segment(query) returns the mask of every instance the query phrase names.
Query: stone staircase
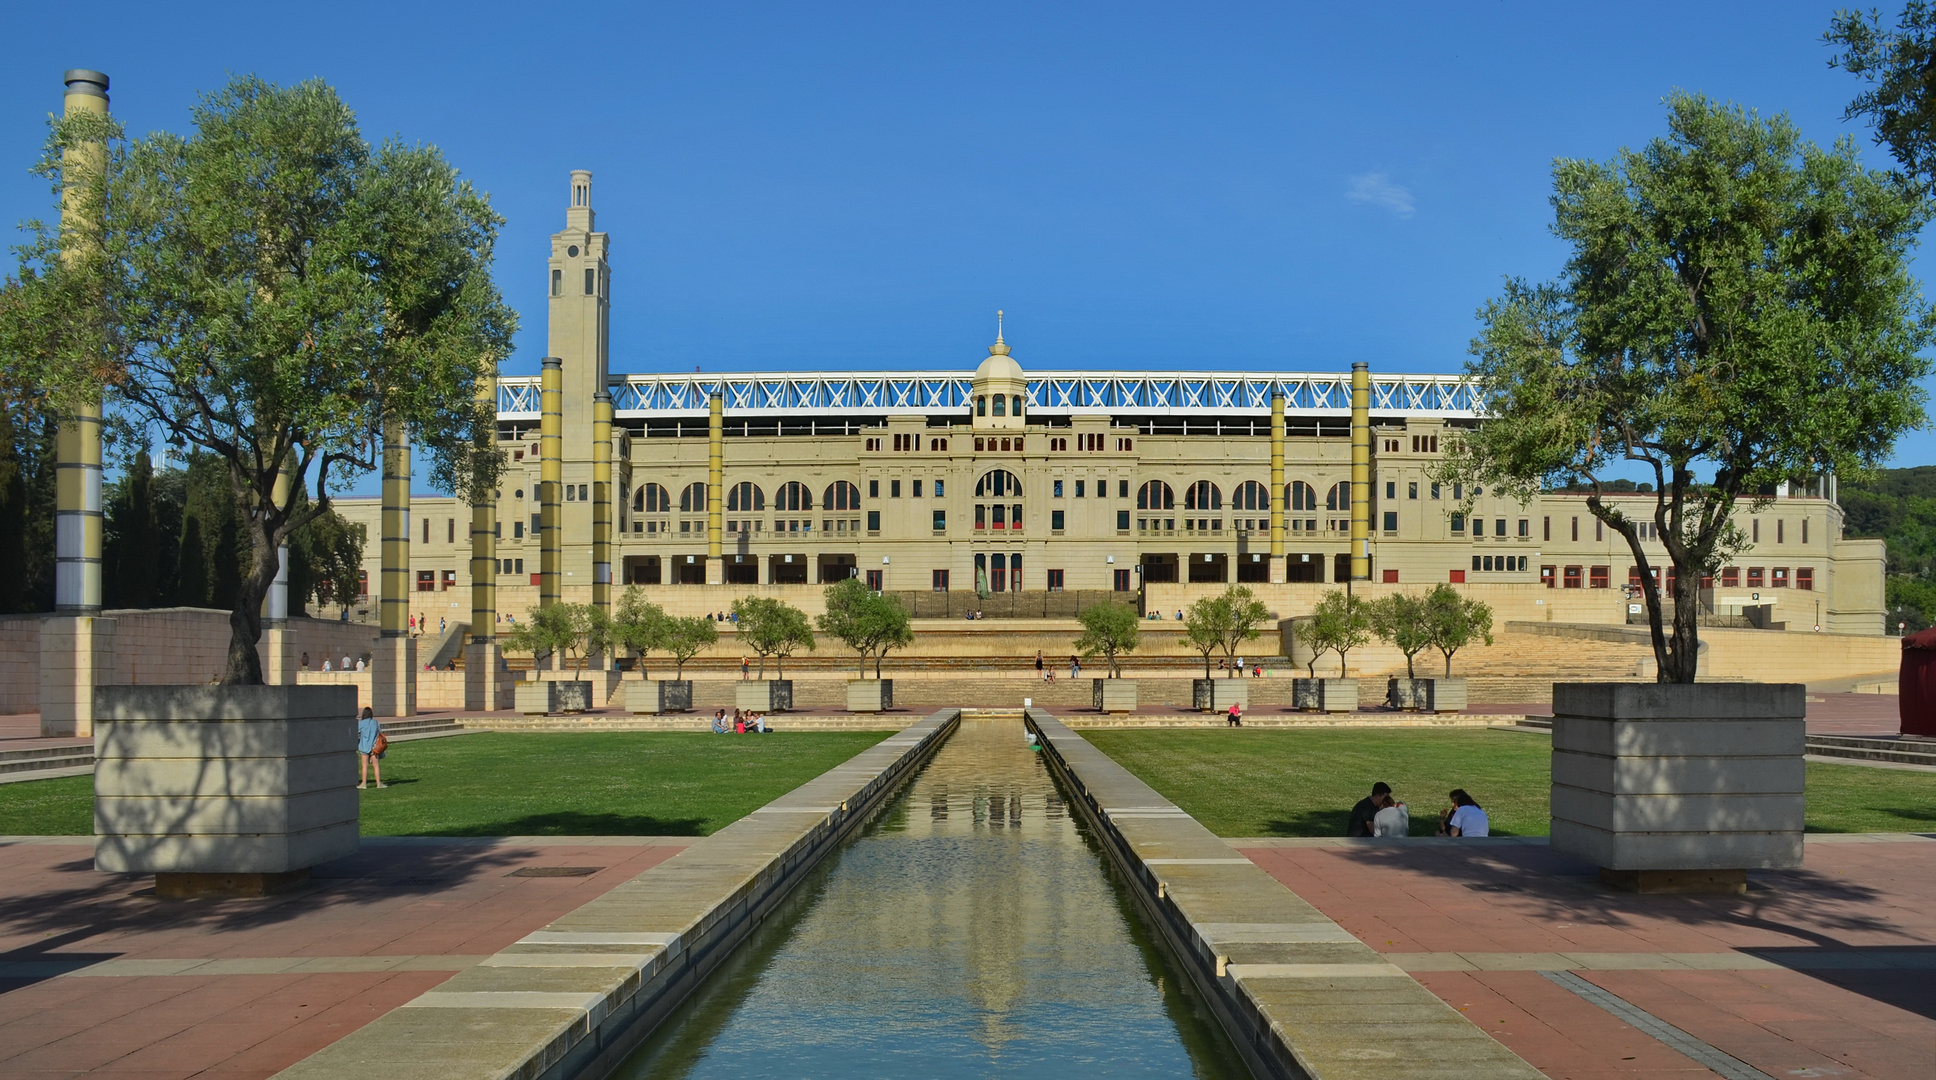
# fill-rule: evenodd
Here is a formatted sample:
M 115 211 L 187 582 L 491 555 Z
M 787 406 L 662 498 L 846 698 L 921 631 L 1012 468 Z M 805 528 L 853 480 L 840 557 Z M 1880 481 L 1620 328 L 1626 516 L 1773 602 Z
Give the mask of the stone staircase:
M 91 743 L 0 751 L 0 779 L 14 779 L 25 778 L 24 774 L 32 774 L 33 778 L 62 775 L 77 775 L 91 770 L 95 760 L 94 750 Z
M 1936 740 L 1909 736 L 1857 736 L 1809 735 L 1806 739 L 1806 750 L 1811 755 L 1936 767 Z
M 391 742 L 404 742 L 466 734 L 467 730 L 452 717 L 419 718 L 410 717 L 380 721 L 381 729 Z

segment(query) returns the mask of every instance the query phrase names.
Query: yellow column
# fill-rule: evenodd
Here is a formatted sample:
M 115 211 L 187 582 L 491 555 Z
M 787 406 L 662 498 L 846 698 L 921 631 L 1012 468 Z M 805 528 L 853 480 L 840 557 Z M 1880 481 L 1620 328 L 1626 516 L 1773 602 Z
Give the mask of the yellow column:
M 561 358 L 548 357 L 543 360 L 541 395 L 540 567 L 540 607 L 548 607 L 561 602 L 562 565 L 561 530 L 562 442 L 563 432 L 562 400 L 563 374 Z
M 1284 562 L 1284 541 L 1286 504 L 1284 443 L 1285 437 L 1285 402 L 1282 390 L 1273 390 L 1271 397 L 1271 431 L 1270 435 L 1271 473 L 1269 496 L 1270 518 L 1270 566 L 1268 580 L 1273 583 L 1285 582 L 1287 572 Z
M 101 566 L 103 528 L 100 398 L 92 389 L 68 403 L 59 425 L 56 442 L 55 594 L 56 618 L 44 620 L 41 628 L 40 729 L 43 736 L 91 736 L 94 687 L 111 679 L 114 621 L 99 619 L 102 603 Z M 87 254 L 84 226 L 93 199 L 87 188 L 100 177 L 106 161 L 105 146 L 92 143 L 72 146 L 63 152 L 63 262 L 71 266 Z M 66 116 L 108 113 L 108 76 L 78 68 L 64 73 Z
M 1352 581 L 1368 581 L 1370 574 L 1369 539 L 1371 529 L 1370 490 L 1371 435 L 1369 421 L 1370 385 L 1368 363 L 1356 361 L 1352 367 L 1351 414 L 1352 434 L 1350 576 Z
M 410 565 L 411 493 L 411 454 L 408 429 L 399 419 L 385 421 L 382 471 L 379 604 L 379 632 L 371 667 L 371 704 L 377 716 L 393 717 L 413 715 L 416 680 L 416 644 L 409 625 L 412 588 Z
M 723 584 L 723 392 L 715 391 L 709 399 L 708 489 L 707 494 L 708 522 L 708 562 L 706 571 L 708 584 Z
M 472 492 L 470 577 L 471 591 L 470 639 L 465 656 L 465 708 L 472 710 L 490 710 L 496 707 L 495 693 L 498 652 L 496 637 L 495 579 L 497 575 L 495 504 L 498 492 L 490 489 L 479 489 Z M 480 381 L 478 396 L 489 402 L 495 415 L 497 391 L 496 377 L 494 372 Z M 476 441 L 475 453 L 496 454 L 496 427 L 494 422 Z
M 614 509 L 612 499 L 612 405 L 609 390 L 601 389 L 594 396 L 593 410 L 592 537 L 592 603 L 609 615 L 611 611 L 611 550 Z

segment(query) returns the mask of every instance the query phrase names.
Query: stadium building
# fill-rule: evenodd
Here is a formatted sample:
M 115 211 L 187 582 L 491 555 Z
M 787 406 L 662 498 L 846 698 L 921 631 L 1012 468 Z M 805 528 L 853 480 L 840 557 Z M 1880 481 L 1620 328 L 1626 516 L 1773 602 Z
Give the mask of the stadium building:
M 1006 613 L 1063 613 L 1055 594 L 1113 592 L 1167 616 L 1188 598 L 1227 583 L 1253 583 L 1281 614 L 1294 614 L 1338 581 L 1420 587 L 1448 581 L 1492 595 L 1506 617 L 1625 622 L 1640 575 L 1623 541 L 1589 514 L 1580 495 L 1549 493 L 1528 504 L 1434 482 L 1431 471 L 1451 437 L 1479 422 L 1473 389 L 1461 376 L 1376 373 L 1359 363 L 1348 373 L 1173 371 L 1029 371 L 998 332 L 979 363 L 897 371 L 745 374 L 613 373 L 610 352 L 610 239 L 595 228 L 589 172 L 573 172 L 565 227 L 550 239 L 548 352 L 542 377 L 499 380 L 499 440 L 509 463 L 495 505 L 478 512 L 450 497 L 408 497 L 406 478 L 390 484 L 390 531 L 384 533 L 381 499 L 342 500 L 339 511 L 368 529 L 365 593 L 389 565 L 392 600 L 431 621 L 469 618 L 472 584 L 495 586 L 494 611 L 520 615 L 547 599 L 610 603 L 613 586 L 639 585 L 674 612 L 721 612 L 739 595 L 801 587 L 796 601 L 812 610 L 821 585 L 853 575 L 914 600 L 917 614 L 957 616 L 994 602 Z M 1883 633 L 1882 542 L 1845 539 L 1831 476 L 1739 516 L 1753 546 L 1711 584 L 1716 614 L 1846 633 Z

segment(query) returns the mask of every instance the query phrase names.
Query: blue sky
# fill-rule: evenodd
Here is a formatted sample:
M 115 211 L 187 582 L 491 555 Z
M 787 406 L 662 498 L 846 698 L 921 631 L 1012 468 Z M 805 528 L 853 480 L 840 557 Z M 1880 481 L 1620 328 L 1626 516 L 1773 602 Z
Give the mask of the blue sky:
M 366 134 L 438 143 L 505 215 L 496 276 L 524 323 L 509 373 L 535 372 L 542 352 L 545 238 L 562 224 L 569 169 L 591 168 L 599 225 L 614 236 L 613 366 L 625 370 L 971 367 L 983 354 L 1000 307 L 1018 360 L 1030 368 L 1340 370 L 1361 359 L 1379 370 L 1456 371 L 1464 361 L 1476 309 L 1506 275 L 1552 276 L 1564 254 L 1548 231 L 1549 166 L 1556 156 L 1603 158 L 1664 131 L 1663 96 L 1678 87 L 1789 115 L 1817 142 L 1855 133 L 1873 166 L 1888 163 L 1865 129 L 1840 119 L 1857 83 L 1826 65 L 1826 4 L 937 5 L 497 5 L 442 9 L 411 4 L 22 6 L 8 11 L 0 55 L 0 221 L 44 213 L 48 194 L 28 173 L 68 66 L 109 72 L 115 112 L 136 132 L 184 128 L 194 96 L 243 71 L 281 82 L 323 77 L 358 111 Z M 1897 464 L 1936 462 L 1936 435 L 1917 432 L 1900 445 Z

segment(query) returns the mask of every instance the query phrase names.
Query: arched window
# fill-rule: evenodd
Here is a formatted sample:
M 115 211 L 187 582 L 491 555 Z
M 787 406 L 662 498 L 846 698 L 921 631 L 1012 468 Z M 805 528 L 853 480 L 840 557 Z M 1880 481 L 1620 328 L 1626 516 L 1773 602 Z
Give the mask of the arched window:
M 987 401 L 986 396 L 977 396 L 976 401 L 976 416 L 987 416 Z
M 836 481 L 825 489 L 823 496 L 823 509 L 841 511 L 856 510 L 860 509 L 860 492 L 855 484 L 845 481 Z
M 811 510 L 813 506 L 810 489 L 800 482 L 787 482 L 778 490 L 775 500 L 775 509 L 781 511 L 796 511 Z
M 975 491 L 976 497 L 1021 497 L 1022 489 L 1018 478 L 1006 471 L 997 469 L 985 474 L 977 483 Z
M 730 488 L 727 500 L 727 511 L 736 513 L 749 512 L 760 512 L 766 510 L 766 500 L 763 490 L 751 482 L 742 482 Z
M 1317 498 L 1314 487 L 1302 481 L 1293 481 L 1287 487 L 1287 503 L 1293 512 L 1312 511 L 1318 509 Z
M 707 485 L 703 482 L 694 482 L 686 487 L 681 493 L 679 508 L 681 513 L 703 513 L 707 511 Z
M 1326 498 L 1326 509 L 1330 511 L 1344 511 L 1348 512 L 1351 508 L 1351 483 L 1341 481 L 1329 489 Z
M 1017 395 L 1012 398 L 1012 415 L 1018 418 L 1023 416 L 1023 400 L 1021 396 Z
M 635 512 L 646 513 L 662 513 L 671 511 L 671 500 L 666 488 L 656 483 L 647 482 L 634 493 L 632 507 Z
M 1006 404 L 1007 398 L 1003 395 L 995 395 L 993 399 L 993 415 L 997 417 L 1001 417 L 1006 415 Z
M 1192 484 L 1186 489 L 1185 508 L 1192 511 L 1222 510 L 1222 497 L 1220 489 L 1213 482 L 1201 480 Z
M 1174 493 L 1170 486 L 1159 480 L 1153 480 L 1146 483 L 1139 488 L 1137 499 L 1137 510 L 1173 510 L 1175 505 Z
M 1241 511 L 1266 511 L 1270 509 L 1269 493 L 1265 485 L 1254 480 L 1244 482 L 1234 491 L 1232 502 L 1233 509 Z

